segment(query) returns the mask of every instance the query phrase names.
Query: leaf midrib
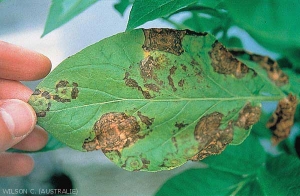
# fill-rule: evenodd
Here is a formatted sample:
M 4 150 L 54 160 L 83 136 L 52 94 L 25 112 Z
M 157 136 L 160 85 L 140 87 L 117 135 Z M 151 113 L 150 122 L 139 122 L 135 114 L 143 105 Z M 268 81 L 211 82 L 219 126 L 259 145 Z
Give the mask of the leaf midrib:
M 190 98 L 170 99 L 120 99 L 109 101 L 96 103 L 92 103 L 79 106 L 70 107 L 57 110 L 51 110 L 47 112 L 60 112 L 65 110 L 76 109 L 80 108 L 93 106 L 100 105 L 110 104 L 112 103 L 125 102 L 127 101 L 132 102 L 136 101 L 137 102 L 173 102 L 188 101 L 192 102 L 193 101 L 197 102 L 206 101 L 222 101 L 220 102 L 229 101 L 247 100 L 250 101 L 261 101 L 259 102 L 266 101 L 277 101 L 283 98 L 283 96 L 256 96 L 252 97 L 235 97 L 217 98 L 213 97 L 199 98 Z

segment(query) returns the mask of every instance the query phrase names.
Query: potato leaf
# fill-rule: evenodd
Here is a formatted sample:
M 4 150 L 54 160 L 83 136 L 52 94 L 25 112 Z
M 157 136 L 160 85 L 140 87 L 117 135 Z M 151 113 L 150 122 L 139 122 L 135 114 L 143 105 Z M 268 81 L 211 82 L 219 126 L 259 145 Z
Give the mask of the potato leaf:
M 34 108 L 38 116 L 38 124 L 44 128 L 58 140 L 75 149 L 83 151 L 102 149 L 106 156 L 119 166 L 128 170 L 139 170 L 154 171 L 170 169 L 180 166 L 189 160 L 200 160 L 212 154 L 218 154 L 223 151 L 227 144 L 240 144 L 248 135 L 252 125 L 259 120 L 261 101 L 278 100 L 284 97 L 282 91 L 273 83 L 260 76 L 256 71 L 248 67 L 231 55 L 224 46 L 208 33 L 198 33 L 187 30 L 159 29 L 139 29 L 112 36 L 86 48 L 65 60 L 38 85 L 29 102 Z
M 155 196 L 164 195 L 237 195 L 299 195 L 300 192 L 298 179 L 300 174 L 300 163 L 299 158 L 285 154 L 282 154 L 276 157 L 268 156 L 257 139 L 251 134 L 241 146 L 230 146 L 220 155 L 208 158 L 204 160 L 208 167 L 200 169 L 192 169 L 185 171 L 169 180 L 159 189 Z
M 133 4 L 133 6 L 130 13 L 129 20 L 127 26 L 127 30 L 131 30 L 149 21 L 151 21 L 161 17 L 167 16 L 173 13 L 181 8 L 192 4 L 197 2 L 197 0 L 149 0 L 146 2 L 143 0 L 135 0 Z
M 44 36 L 50 32 L 66 23 L 85 10 L 90 6 L 98 1 L 96 0 L 52 0 L 52 4 L 50 9 L 46 23 L 42 37 L 43 36 Z

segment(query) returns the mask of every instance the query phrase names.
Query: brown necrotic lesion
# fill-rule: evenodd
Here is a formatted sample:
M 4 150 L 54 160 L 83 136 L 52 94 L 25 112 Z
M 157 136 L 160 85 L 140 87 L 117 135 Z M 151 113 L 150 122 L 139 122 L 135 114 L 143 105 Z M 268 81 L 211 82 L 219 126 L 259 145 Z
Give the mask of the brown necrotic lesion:
M 199 142 L 199 146 L 201 146 L 200 150 L 197 154 L 190 158 L 190 160 L 197 161 L 197 160 L 201 160 L 207 157 L 208 156 L 221 153 L 230 142 L 232 141 L 233 137 L 233 129 L 232 122 L 229 122 L 227 127 L 223 129 L 220 128 L 221 123 L 223 116 L 224 115 L 218 112 L 214 112 L 212 113 L 202 117 L 198 122 L 195 128 L 194 135 L 195 139 Z
M 137 141 L 139 137 L 138 133 L 140 130 L 140 126 L 137 121 L 137 119 L 133 116 L 129 116 L 124 113 L 114 112 L 110 112 L 112 113 L 107 113 L 102 115 L 100 119 L 95 123 L 93 128 L 96 136 L 92 141 L 86 140 L 83 145 L 83 149 L 90 151 L 94 150 L 101 149 L 105 151 L 116 151 L 114 150 L 120 151 L 124 148 L 129 146 Z
M 231 49 L 230 52 L 231 53 L 235 56 L 246 56 L 246 58 L 260 65 L 267 73 L 270 80 L 274 82 L 277 86 L 283 86 L 289 83 L 289 80 L 288 75 L 283 72 L 280 68 L 277 61 L 274 60 L 267 56 L 259 55 L 245 50 L 235 49 Z
M 249 68 L 243 63 L 235 58 L 220 42 L 216 41 L 212 46 L 212 49 L 209 53 L 209 54 L 211 58 L 211 64 L 215 72 L 222 74 L 229 75 L 233 75 L 237 78 L 241 78 L 244 77 L 250 70 L 252 71 L 254 76 L 256 75 L 255 71 L 250 68 Z
M 294 123 L 294 118 L 296 110 L 297 104 L 297 99 L 295 95 L 289 94 L 288 96 L 279 101 L 279 102 L 275 111 L 272 115 L 267 124 L 267 127 L 272 131 L 272 135 L 273 135 L 271 139 L 273 144 L 277 144 L 288 137 L 290 133 L 292 127 Z
M 222 120 L 224 116 L 222 113 L 216 112 L 207 115 L 202 117 L 198 122 L 195 128 L 194 135 L 195 139 L 199 142 L 199 152 L 189 159 L 194 161 L 203 159 L 210 155 L 219 154 L 223 151 L 228 144 L 232 142 L 234 133 L 234 126 L 247 130 L 258 121 L 260 117 L 261 111 L 260 107 L 256 106 L 252 106 L 249 102 L 239 111 L 239 117 L 235 120 L 229 120 L 225 128 L 220 128 Z
M 153 29 L 143 29 L 145 38 L 143 49 L 146 51 L 152 51 L 154 50 L 163 51 L 174 54 L 178 56 L 182 54 L 185 51 L 182 47 L 182 40 L 184 36 L 186 33 L 186 31 L 175 30 L 173 29 L 151 28 Z

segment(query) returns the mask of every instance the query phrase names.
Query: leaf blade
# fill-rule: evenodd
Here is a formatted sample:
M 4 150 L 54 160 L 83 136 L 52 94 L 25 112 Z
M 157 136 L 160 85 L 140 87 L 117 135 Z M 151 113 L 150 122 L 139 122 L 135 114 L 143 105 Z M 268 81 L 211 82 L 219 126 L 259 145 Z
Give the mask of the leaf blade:
M 130 13 L 129 19 L 126 30 L 132 30 L 137 27 L 149 21 L 168 15 L 176 11 L 181 8 L 192 4 L 197 2 L 197 0 L 180 0 L 182 1 L 174 0 L 153 0 L 147 1 L 147 3 L 145 3 L 145 1 L 140 0 L 136 0 L 135 2 L 134 0 L 133 6 Z
M 45 80 L 40 83 L 30 100 L 30 104 L 34 107 L 39 117 L 37 122 L 55 137 L 69 146 L 78 150 L 92 150 L 101 148 L 108 157 L 119 166 L 129 170 L 148 170 L 153 171 L 171 169 L 183 164 L 188 160 L 202 158 L 210 154 L 219 154 L 229 142 L 228 137 L 237 133 L 250 131 L 252 124 L 256 122 L 260 113 L 258 105 L 261 101 L 283 96 L 281 91 L 271 84 L 266 82 L 258 75 L 254 75 L 254 70 L 242 71 L 236 66 L 241 64 L 234 58 L 231 73 L 218 73 L 224 71 L 222 67 L 214 70 L 213 61 L 217 61 L 212 54 L 217 55 L 213 49 L 220 46 L 212 35 L 165 29 L 158 29 L 144 30 L 140 29 L 119 34 L 101 41 L 87 48 L 62 62 Z M 211 120 L 215 128 L 211 133 L 205 133 L 206 125 Z M 206 148 L 210 145 L 217 145 L 217 151 L 210 152 Z M 235 144 L 240 143 L 247 135 L 233 139 Z M 222 55 L 231 55 L 221 47 Z M 170 39 L 179 44 L 169 46 Z M 160 35 L 155 34 L 164 33 L 160 40 L 156 40 Z M 149 33 L 153 35 L 154 40 L 149 40 Z M 128 130 L 122 134 L 120 130 Z M 114 134 L 106 134 L 111 130 Z M 157 45 L 162 40 L 168 40 Z M 116 138 L 110 136 L 116 134 Z M 265 96 L 267 91 L 269 96 Z M 202 150 L 206 151 L 199 154 Z
M 59 27 L 66 23 L 84 11 L 93 4 L 97 2 L 97 0 L 84 0 L 86 1 L 80 0 L 75 0 L 77 1 L 69 0 L 62 0 L 64 1 L 58 0 L 52 0 L 52 4 L 50 8 L 48 16 L 42 37 Z

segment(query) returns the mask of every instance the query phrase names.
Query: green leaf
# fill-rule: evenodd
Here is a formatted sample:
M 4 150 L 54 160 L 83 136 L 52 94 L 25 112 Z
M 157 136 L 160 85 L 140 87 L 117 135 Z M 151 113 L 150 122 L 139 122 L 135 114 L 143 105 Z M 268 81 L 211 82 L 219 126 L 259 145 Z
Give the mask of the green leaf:
M 97 0 L 52 0 L 52 4 L 50 9 L 46 23 L 42 37 L 49 33 L 50 32 L 66 23 L 81 13 L 88 8 L 88 7 L 97 2 Z
M 133 4 L 133 6 L 130 13 L 129 19 L 126 30 L 131 30 L 149 21 L 151 21 L 161 17 L 167 16 L 178 10 L 183 7 L 190 5 L 197 2 L 197 0 L 149 0 L 146 2 L 143 0 L 135 0 Z
M 186 20 L 182 23 L 190 29 L 193 30 L 200 32 L 211 32 L 215 29 L 220 27 L 222 23 L 222 21 L 220 18 L 212 16 L 211 17 L 207 17 L 207 15 L 203 16 L 197 12 L 196 11 L 192 11 L 191 13 L 191 17 L 186 19 Z
M 299 23 L 300 17 L 299 12 L 300 8 L 300 4 L 298 0 L 287 0 L 289 1 L 275 0 L 272 1 L 264 0 L 242 1 L 238 0 L 225 0 L 224 3 L 231 19 L 233 21 L 239 26 L 244 29 L 260 43 L 264 46 L 271 50 L 286 53 L 287 50 L 296 49 L 300 47 L 300 28 Z
M 235 145 L 231 145 L 226 148 L 222 154 L 215 156 L 210 156 L 202 161 L 210 166 L 208 167 L 218 170 L 223 171 L 242 176 L 251 175 L 255 174 L 258 168 L 262 167 L 264 165 L 266 158 L 266 154 L 263 149 L 259 142 L 258 138 L 252 134 L 250 134 L 245 141 L 241 144 L 237 146 Z M 251 149 L 251 151 L 248 150 Z
M 300 99 L 300 80 L 299 73 L 297 73 L 294 71 L 290 69 L 283 69 L 283 70 L 289 77 L 289 81 L 290 85 L 289 86 L 288 91 L 291 92 L 296 95 L 299 101 L 299 97 Z M 300 102 L 298 101 L 298 103 Z
M 260 188 L 258 183 L 255 179 L 256 174 L 265 163 L 266 155 L 256 137 L 250 135 L 245 141 L 245 142 L 238 146 L 228 146 L 221 155 L 208 157 L 203 161 L 209 166 L 202 169 L 196 169 L 188 170 L 168 180 L 159 190 L 156 195 L 230 195 L 263 195 L 263 192 Z
M 182 195 L 186 196 L 205 195 L 229 195 L 235 190 L 242 178 L 236 175 L 229 173 L 220 171 L 213 169 L 190 169 L 172 178 L 165 183 L 155 195 L 158 196 L 178 196 Z
M 259 118 L 261 101 L 278 100 L 285 96 L 280 89 L 254 71 L 234 58 L 212 35 L 205 33 L 197 33 L 186 30 L 180 31 L 169 29 L 138 29 L 113 36 L 88 47 L 64 61 L 54 70 L 38 85 L 29 102 L 34 108 L 38 116 L 38 124 L 53 135 L 58 140 L 75 149 L 84 151 L 89 150 L 102 149 L 107 156 L 119 166 L 129 170 L 146 170 L 153 171 L 170 169 L 180 166 L 190 159 L 202 159 L 211 154 L 218 154 L 225 148 L 228 143 L 237 144 L 241 143 L 249 133 L 252 126 Z
M 299 179 L 300 173 L 300 162 L 299 158 L 283 154 L 277 157 L 267 157 L 261 146 L 259 144 L 257 138 L 253 137 L 250 135 L 244 143 L 239 146 L 229 146 L 222 154 L 215 157 L 209 157 L 203 161 L 209 166 L 203 169 L 196 169 L 188 170 L 168 180 L 159 190 L 156 195 L 299 195 L 300 191 Z
M 298 157 L 293 156 L 285 154 L 283 154 L 277 157 L 269 157 L 266 163 L 266 169 L 261 171 L 258 175 L 257 178 L 262 190 L 264 191 L 265 195 L 300 195 L 299 175 L 300 177 L 300 161 Z
M 126 9 L 135 1 L 133 0 L 119 0 L 119 2 L 115 4 L 114 3 L 114 7 L 123 17 L 125 10 L 126 12 Z
M 224 0 L 213 0 L 215 1 L 207 0 L 199 0 L 198 2 L 200 5 L 215 9 L 216 8 L 220 7 L 220 6 Z

